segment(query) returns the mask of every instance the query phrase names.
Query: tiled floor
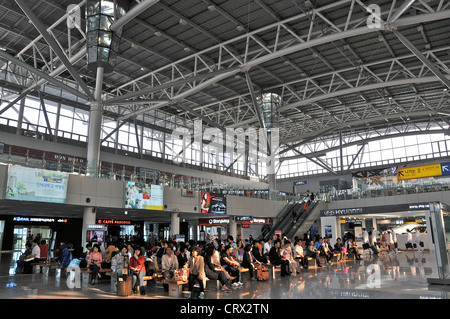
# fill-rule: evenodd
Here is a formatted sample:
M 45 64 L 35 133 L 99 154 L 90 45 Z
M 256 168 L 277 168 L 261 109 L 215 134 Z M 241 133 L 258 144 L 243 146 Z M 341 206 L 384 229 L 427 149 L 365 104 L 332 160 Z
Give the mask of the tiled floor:
M 426 282 L 428 277 L 433 275 L 434 256 L 428 252 L 421 253 L 401 252 L 396 256 L 390 254 L 381 256 L 375 259 L 367 257 L 360 261 L 348 261 L 344 263 L 336 263 L 318 268 L 302 269 L 296 276 L 280 277 L 280 273 L 276 271 L 276 278 L 263 282 L 249 279 L 248 274 L 244 274 L 242 279 L 244 286 L 227 293 L 217 290 L 215 283 L 208 282 L 205 299 L 313 299 L 323 298 L 344 299 L 352 298 L 361 299 L 449 299 L 450 293 L 450 286 L 430 285 Z M 103 281 L 93 286 L 83 281 L 80 288 L 69 288 L 66 282 L 66 275 L 57 278 L 54 270 L 50 270 L 49 274 L 11 275 L 14 271 L 14 263 L 11 254 L 3 253 L 0 260 L 0 299 L 7 299 L 29 298 L 34 299 L 110 299 L 119 298 L 109 280 Z M 153 282 L 148 284 L 146 296 L 136 295 L 124 298 L 133 299 L 171 299 L 159 282 Z M 181 298 L 187 298 L 187 293 L 182 293 Z

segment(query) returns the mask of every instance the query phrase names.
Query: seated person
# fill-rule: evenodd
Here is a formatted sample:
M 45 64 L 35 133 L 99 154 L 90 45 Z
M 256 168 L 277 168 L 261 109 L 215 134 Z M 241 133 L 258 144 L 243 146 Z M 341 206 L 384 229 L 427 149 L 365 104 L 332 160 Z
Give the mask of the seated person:
M 306 257 L 310 257 L 315 259 L 317 266 L 318 267 L 322 267 L 319 258 L 319 251 L 314 244 L 314 241 L 310 241 L 310 243 L 307 248 L 306 251 Z
M 179 268 L 178 260 L 174 253 L 173 254 L 173 250 L 171 246 L 166 247 L 166 254 L 163 255 L 161 265 L 162 263 L 162 271 L 165 279 L 169 279 L 169 280 L 174 278 L 175 270 Z
M 249 276 L 251 280 L 254 276 L 253 272 L 257 269 L 257 266 L 262 265 L 260 264 L 262 263 L 255 259 L 252 253 L 253 249 L 254 250 L 258 248 L 248 245 L 244 248 L 244 252 L 242 264 L 241 264 L 243 268 L 248 268 L 249 270 Z
M 281 241 L 279 240 L 275 240 L 274 246 L 270 249 L 269 254 L 269 259 L 271 264 L 275 266 L 280 265 L 281 271 L 281 277 L 284 277 L 290 274 L 289 271 L 289 262 L 285 258 L 281 256 Z
M 118 254 L 114 255 L 111 259 L 111 269 L 113 272 L 117 272 L 118 276 L 126 275 L 128 274 L 129 260 L 127 252 L 127 247 L 123 246 Z M 124 273 L 123 269 L 126 269 L 125 273 Z
M 329 247 L 326 240 L 325 242 L 321 237 L 319 240 L 320 245 L 319 248 L 319 255 L 321 256 L 325 256 L 327 263 L 331 263 L 331 259 L 333 258 L 333 254 L 329 248 Z
M 303 268 L 307 270 L 308 266 L 307 260 L 305 256 L 303 247 L 303 243 L 301 239 L 298 239 L 297 243 L 294 250 L 294 259 L 300 262 L 299 263 Z
M 131 271 L 133 276 L 132 279 L 132 289 L 135 294 L 137 291 L 137 286 L 139 285 L 141 295 L 145 295 L 145 286 L 144 277 L 146 273 L 145 264 L 145 257 L 143 253 L 143 249 L 135 249 L 133 255 L 130 259 L 129 264 L 130 271 Z
M 239 270 L 240 266 L 239 262 L 232 257 L 232 251 L 233 249 L 230 244 L 226 245 L 224 250 L 221 255 L 221 264 L 226 271 L 230 274 L 230 276 L 234 277 L 236 278 L 232 280 L 231 286 L 236 287 L 244 285 L 239 281 L 240 274 Z
M 347 243 L 347 248 L 348 254 L 354 254 L 356 259 L 359 260 L 361 259 L 360 254 L 355 242 L 352 238 L 350 238 Z
M 263 254 L 263 250 L 262 246 L 260 242 L 256 242 L 254 245 L 254 247 L 251 251 L 252 254 L 256 261 L 257 260 L 259 263 L 263 264 L 267 264 L 268 262 L 267 258 L 265 254 Z
M 194 247 L 192 250 L 191 256 L 187 264 L 189 271 L 188 284 L 189 298 L 191 298 L 192 291 L 195 285 L 198 284 L 200 289 L 199 299 L 204 299 L 204 284 L 206 277 L 205 270 L 204 257 L 200 256 L 201 248 L 199 247 Z
M 222 286 L 222 290 L 226 292 L 231 292 L 231 289 L 226 286 L 228 284 L 228 280 L 227 276 L 226 271 L 224 271 L 220 264 L 221 263 L 217 263 L 214 257 L 215 252 L 215 248 L 213 244 L 208 244 L 206 247 L 204 257 L 205 271 L 206 277 L 212 280 L 218 280 Z
M 340 261 L 344 259 L 344 249 L 343 251 L 344 246 L 341 241 L 341 238 L 337 238 L 336 242 L 334 246 L 334 253 L 338 253 L 339 254 L 338 261 Z

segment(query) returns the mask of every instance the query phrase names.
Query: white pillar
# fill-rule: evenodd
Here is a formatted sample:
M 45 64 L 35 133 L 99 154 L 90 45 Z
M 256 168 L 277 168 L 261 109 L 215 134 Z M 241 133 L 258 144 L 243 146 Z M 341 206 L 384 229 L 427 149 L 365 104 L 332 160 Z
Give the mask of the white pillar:
M 83 210 L 83 218 L 82 237 L 82 243 L 81 243 L 84 250 L 87 240 L 86 235 L 88 227 L 86 226 L 91 225 L 92 225 L 96 223 L 96 211 L 94 207 L 84 207 Z
M 172 236 L 180 233 L 180 217 L 179 213 L 172 213 L 171 216 L 171 234 Z
M 231 236 L 232 236 L 234 241 L 236 242 L 237 236 L 237 225 L 235 220 L 235 216 L 230 216 L 229 228 L 230 230 L 229 232 Z
M 95 95 L 95 101 L 91 104 L 90 114 L 88 135 L 87 156 L 87 175 L 89 176 L 98 177 L 98 171 L 100 156 L 101 131 L 103 108 L 103 104 L 101 100 L 103 77 L 104 71 L 103 67 L 98 67 L 97 70 L 96 84 Z

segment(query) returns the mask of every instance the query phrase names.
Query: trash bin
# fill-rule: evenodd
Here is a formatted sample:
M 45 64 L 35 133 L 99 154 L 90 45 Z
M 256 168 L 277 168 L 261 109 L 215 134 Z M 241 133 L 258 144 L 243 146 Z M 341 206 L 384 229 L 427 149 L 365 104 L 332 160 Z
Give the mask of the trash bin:
M 132 295 L 132 277 L 130 276 L 123 276 L 125 277 L 120 277 L 118 278 L 117 287 L 117 295 L 122 297 L 126 297 Z

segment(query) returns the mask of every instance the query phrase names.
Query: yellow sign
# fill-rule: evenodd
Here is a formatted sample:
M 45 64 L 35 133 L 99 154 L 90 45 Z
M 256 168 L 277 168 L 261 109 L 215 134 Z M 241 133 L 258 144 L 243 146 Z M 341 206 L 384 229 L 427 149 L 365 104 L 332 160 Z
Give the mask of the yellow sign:
M 398 169 L 397 170 L 397 174 L 398 180 L 403 180 L 421 178 L 437 176 L 441 176 L 442 174 L 441 164 L 431 164 L 433 165 L 428 165 L 413 167 Z

